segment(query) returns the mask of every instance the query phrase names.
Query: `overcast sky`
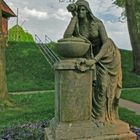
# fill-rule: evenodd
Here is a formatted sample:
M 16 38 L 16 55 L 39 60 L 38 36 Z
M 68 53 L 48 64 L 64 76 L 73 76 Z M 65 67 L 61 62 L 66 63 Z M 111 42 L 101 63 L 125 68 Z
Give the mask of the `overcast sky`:
M 16 14 L 17 8 L 19 8 L 19 25 L 22 25 L 24 29 L 33 35 L 38 34 L 43 41 L 46 39 L 44 39 L 45 34 L 49 36 L 52 40 L 56 41 L 61 38 L 62 38 L 64 32 L 69 22 L 71 17 L 70 13 L 68 13 L 66 7 L 68 4 L 68 2 L 59 2 L 59 0 L 22 0 L 24 1 L 18 0 L 5 0 L 5 1 Z M 119 17 L 121 16 L 122 10 L 123 9 L 119 8 L 112 4 L 113 0 L 88 0 L 89 3 L 92 10 L 93 14 L 99 18 L 103 21 L 107 31 L 108 35 L 112 38 L 119 48 L 130 50 L 131 50 L 131 48 L 127 27 L 127 22 L 123 23 L 119 22 Z M 9 28 L 14 25 L 16 24 L 16 18 L 11 18 L 9 21 Z

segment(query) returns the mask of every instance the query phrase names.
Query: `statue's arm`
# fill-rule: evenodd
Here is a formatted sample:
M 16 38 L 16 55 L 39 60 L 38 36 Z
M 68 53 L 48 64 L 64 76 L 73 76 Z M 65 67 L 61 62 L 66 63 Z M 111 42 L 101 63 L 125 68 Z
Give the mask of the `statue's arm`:
M 98 28 L 99 32 L 99 33 L 100 38 L 101 36 L 102 46 L 99 52 L 95 57 L 95 60 L 98 62 L 107 52 L 107 46 L 109 45 L 108 36 L 106 32 L 105 28 L 102 22 L 100 21 L 98 26 L 99 30 Z
M 70 22 L 65 32 L 63 37 L 66 38 L 71 37 L 73 34 L 78 20 L 77 16 L 73 16 L 75 17 L 72 17 Z
M 108 38 L 108 36 L 105 28 L 103 23 L 100 21 L 98 25 L 99 27 L 99 33 L 103 44 L 105 44 L 107 42 Z

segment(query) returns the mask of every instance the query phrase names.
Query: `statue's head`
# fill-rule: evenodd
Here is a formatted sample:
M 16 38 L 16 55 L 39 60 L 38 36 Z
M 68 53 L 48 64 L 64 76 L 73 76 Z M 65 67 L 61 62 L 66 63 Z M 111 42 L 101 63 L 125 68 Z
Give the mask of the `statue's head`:
M 78 17 L 81 18 L 85 17 L 86 16 L 90 19 L 96 19 L 94 15 L 93 15 L 88 2 L 85 0 L 76 0 L 78 1 L 72 4 L 69 4 L 67 8 L 69 12 L 75 13 L 74 12 L 78 13 Z M 80 13 L 81 10 L 81 15 Z
M 78 14 L 79 18 L 84 18 L 85 16 L 92 17 L 93 15 L 88 2 L 85 0 L 79 0 L 74 4 L 77 5 L 78 9 L 77 7 L 78 11 Z
M 79 6 L 78 11 L 78 17 L 81 19 L 83 19 L 87 17 L 88 16 L 88 12 L 85 6 Z
M 80 6 L 84 6 L 87 10 L 88 12 L 92 12 L 91 11 L 89 4 L 86 0 L 77 0 L 77 2 L 75 3 L 78 7 L 79 9 Z

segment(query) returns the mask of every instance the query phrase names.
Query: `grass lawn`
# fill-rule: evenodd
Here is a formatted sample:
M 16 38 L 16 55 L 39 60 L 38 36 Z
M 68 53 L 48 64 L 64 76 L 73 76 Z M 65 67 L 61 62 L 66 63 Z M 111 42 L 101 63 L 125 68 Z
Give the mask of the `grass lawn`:
M 128 89 L 124 90 L 123 89 L 121 96 L 121 98 L 135 102 L 140 104 L 140 89 L 134 89 L 128 90 L 130 89 L 126 90 Z
M 127 109 L 123 108 L 119 108 L 119 111 L 120 119 L 124 121 L 129 123 L 131 126 L 135 126 L 139 128 L 140 128 L 140 115 L 136 115 L 136 113 Z
M 32 122 L 35 123 L 38 121 L 43 120 L 47 120 L 51 119 L 54 115 L 54 95 L 53 93 L 49 93 L 43 94 L 37 93 L 39 94 L 21 95 L 11 95 L 11 98 L 17 103 L 17 107 L 13 108 L 9 108 L 8 110 L 3 110 L 0 114 L 0 129 L 5 128 L 3 127 L 15 126 L 21 124 L 19 125 L 26 123 Z

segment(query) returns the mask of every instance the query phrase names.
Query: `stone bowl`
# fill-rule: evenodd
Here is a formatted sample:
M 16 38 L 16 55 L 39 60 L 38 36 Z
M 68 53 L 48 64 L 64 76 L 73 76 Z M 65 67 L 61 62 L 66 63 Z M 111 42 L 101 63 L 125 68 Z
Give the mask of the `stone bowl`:
M 87 40 L 79 38 L 73 37 L 69 38 L 67 38 L 59 40 L 58 41 L 57 45 L 56 46 L 57 51 L 61 56 L 69 58 L 75 58 L 80 57 L 86 54 L 87 51 L 89 50 L 90 44 Z

